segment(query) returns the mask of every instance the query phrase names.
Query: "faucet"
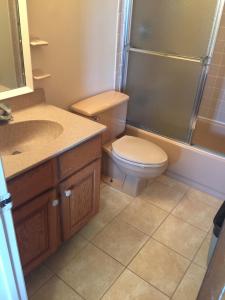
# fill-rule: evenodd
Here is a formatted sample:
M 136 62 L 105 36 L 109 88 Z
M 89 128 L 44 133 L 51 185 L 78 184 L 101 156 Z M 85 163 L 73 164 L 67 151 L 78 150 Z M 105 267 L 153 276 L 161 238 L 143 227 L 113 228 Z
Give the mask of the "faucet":
M 3 122 L 8 122 L 12 120 L 13 119 L 12 114 L 12 112 L 11 108 L 10 108 L 4 104 L 2 103 L 0 103 L 0 123 Z

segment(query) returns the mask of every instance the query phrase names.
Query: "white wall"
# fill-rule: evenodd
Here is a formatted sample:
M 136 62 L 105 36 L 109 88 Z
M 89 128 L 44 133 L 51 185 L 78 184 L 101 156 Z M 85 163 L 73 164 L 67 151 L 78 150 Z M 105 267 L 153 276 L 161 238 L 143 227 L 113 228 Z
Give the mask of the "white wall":
M 118 8 L 118 0 L 75 0 L 71 1 L 51 0 L 28 0 L 28 13 L 30 30 L 31 36 L 38 37 L 48 41 L 50 45 L 39 48 L 32 49 L 32 58 L 33 68 L 40 68 L 51 74 L 51 78 L 39 82 L 35 82 L 35 87 L 43 87 L 45 90 L 47 101 L 61 107 L 67 107 L 74 102 L 83 98 L 115 87 L 116 51 Z

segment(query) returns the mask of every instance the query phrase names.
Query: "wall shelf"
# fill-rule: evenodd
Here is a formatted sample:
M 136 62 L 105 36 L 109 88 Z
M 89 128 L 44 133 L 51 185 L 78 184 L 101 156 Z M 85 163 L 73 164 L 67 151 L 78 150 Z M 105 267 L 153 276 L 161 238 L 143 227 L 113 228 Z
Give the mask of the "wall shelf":
M 51 75 L 51 74 L 43 72 L 42 70 L 36 69 L 34 70 L 33 71 L 33 79 L 36 80 L 42 80 L 50 77 Z
M 30 45 L 33 47 L 45 46 L 48 45 L 48 42 L 37 38 L 32 38 L 30 41 Z

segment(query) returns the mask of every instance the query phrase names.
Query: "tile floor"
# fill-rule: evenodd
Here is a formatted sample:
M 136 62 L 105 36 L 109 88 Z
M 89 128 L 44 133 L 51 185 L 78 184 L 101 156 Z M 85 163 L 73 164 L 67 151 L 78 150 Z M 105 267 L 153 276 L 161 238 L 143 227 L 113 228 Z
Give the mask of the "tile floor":
M 207 255 L 211 234 L 212 220 L 222 201 L 189 187 L 166 176 L 161 176 L 149 185 L 140 197 L 133 198 L 102 184 L 100 212 L 72 239 L 63 244 L 57 253 L 50 258 L 39 268 L 29 275 L 26 281 L 30 300 L 73 300 L 80 299 L 95 300 L 99 299 L 110 300 L 127 300 L 131 299 L 146 300 L 195 300 L 206 270 Z

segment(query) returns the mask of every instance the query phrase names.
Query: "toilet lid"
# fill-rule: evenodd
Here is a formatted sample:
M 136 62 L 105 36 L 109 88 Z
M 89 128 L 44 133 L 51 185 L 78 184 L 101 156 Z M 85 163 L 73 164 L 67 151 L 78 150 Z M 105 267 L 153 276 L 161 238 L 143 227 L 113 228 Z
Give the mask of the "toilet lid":
M 159 147 L 153 143 L 144 139 L 126 135 L 112 143 L 112 149 L 116 156 L 123 159 L 127 160 L 131 162 L 136 163 L 143 165 L 159 165 L 164 164 L 167 162 L 168 158 L 166 153 Z

